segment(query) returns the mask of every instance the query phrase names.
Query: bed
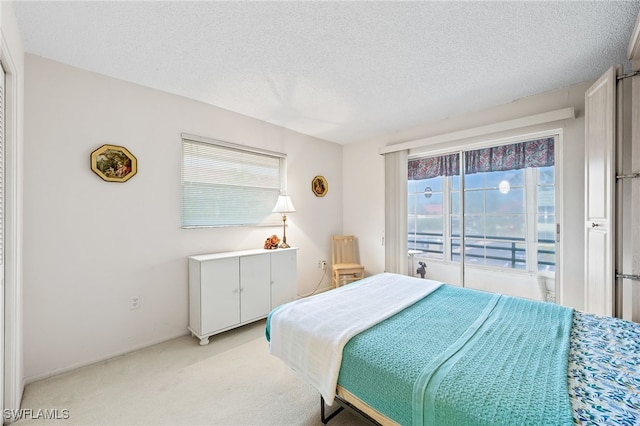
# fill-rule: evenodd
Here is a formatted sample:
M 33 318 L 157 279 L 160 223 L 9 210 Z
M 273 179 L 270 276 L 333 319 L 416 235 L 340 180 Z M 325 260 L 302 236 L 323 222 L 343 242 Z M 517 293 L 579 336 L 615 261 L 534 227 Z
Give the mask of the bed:
M 640 425 L 640 325 L 614 318 L 594 316 L 557 305 L 471 290 L 423 279 L 382 273 L 330 291 L 283 305 L 269 314 L 266 331 L 271 353 L 281 359 L 317 389 L 321 395 L 323 419 L 325 404 L 353 407 L 379 424 L 424 425 L 605 424 Z

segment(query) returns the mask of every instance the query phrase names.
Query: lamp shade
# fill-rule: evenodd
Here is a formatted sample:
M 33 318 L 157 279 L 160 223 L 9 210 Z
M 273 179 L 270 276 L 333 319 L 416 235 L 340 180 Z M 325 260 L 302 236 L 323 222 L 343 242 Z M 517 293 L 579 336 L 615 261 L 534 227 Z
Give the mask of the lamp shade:
M 272 211 L 276 213 L 287 213 L 296 211 L 289 196 L 287 195 L 280 195 L 274 208 Z

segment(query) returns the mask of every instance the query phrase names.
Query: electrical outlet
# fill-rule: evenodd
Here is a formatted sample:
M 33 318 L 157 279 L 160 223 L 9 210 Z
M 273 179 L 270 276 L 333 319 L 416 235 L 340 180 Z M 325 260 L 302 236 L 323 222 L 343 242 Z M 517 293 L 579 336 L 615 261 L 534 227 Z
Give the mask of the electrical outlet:
M 140 307 L 140 298 L 137 296 L 133 296 L 130 300 L 130 310 L 137 309 Z
M 326 269 L 327 265 L 327 261 L 325 260 L 318 260 L 317 267 L 319 269 Z

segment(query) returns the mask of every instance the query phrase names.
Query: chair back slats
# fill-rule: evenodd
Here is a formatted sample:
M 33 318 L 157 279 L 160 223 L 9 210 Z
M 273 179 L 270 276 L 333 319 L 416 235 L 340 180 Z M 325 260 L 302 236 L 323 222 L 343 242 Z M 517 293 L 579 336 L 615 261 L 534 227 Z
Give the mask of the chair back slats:
M 359 264 L 359 259 L 356 239 L 354 235 L 337 236 L 335 235 L 331 237 L 332 282 L 333 288 L 364 278 L 364 266 Z
M 331 249 L 332 253 L 332 264 L 357 263 L 359 262 L 355 242 L 355 236 L 351 235 L 344 236 L 332 236 L 331 239 L 332 245 Z

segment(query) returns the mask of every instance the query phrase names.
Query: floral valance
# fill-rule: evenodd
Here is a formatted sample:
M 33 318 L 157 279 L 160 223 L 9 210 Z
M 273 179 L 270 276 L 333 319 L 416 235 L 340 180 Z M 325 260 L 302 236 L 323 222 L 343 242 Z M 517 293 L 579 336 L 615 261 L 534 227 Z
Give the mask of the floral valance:
M 465 174 L 470 174 L 482 172 L 514 170 L 532 167 L 545 167 L 554 165 L 554 138 L 545 138 L 512 144 L 480 149 L 465 152 Z M 428 179 L 439 176 L 451 176 L 459 174 L 459 154 L 451 154 L 449 155 L 409 160 L 408 167 L 408 180 L 414 180 Z
M 544 167 L 554 165 L 554 138 L 546 138 L 514 144 L 481 149 L 466 152 L 465 159 L 465 173 L 469 174 L 481 172 L 514 170 L 534 167 Z
M 408 160 L 408 180 L 418 180 L 427 179 L 439 176 L 454 176 L 459 174 L 459 153 L 441 156 Z

